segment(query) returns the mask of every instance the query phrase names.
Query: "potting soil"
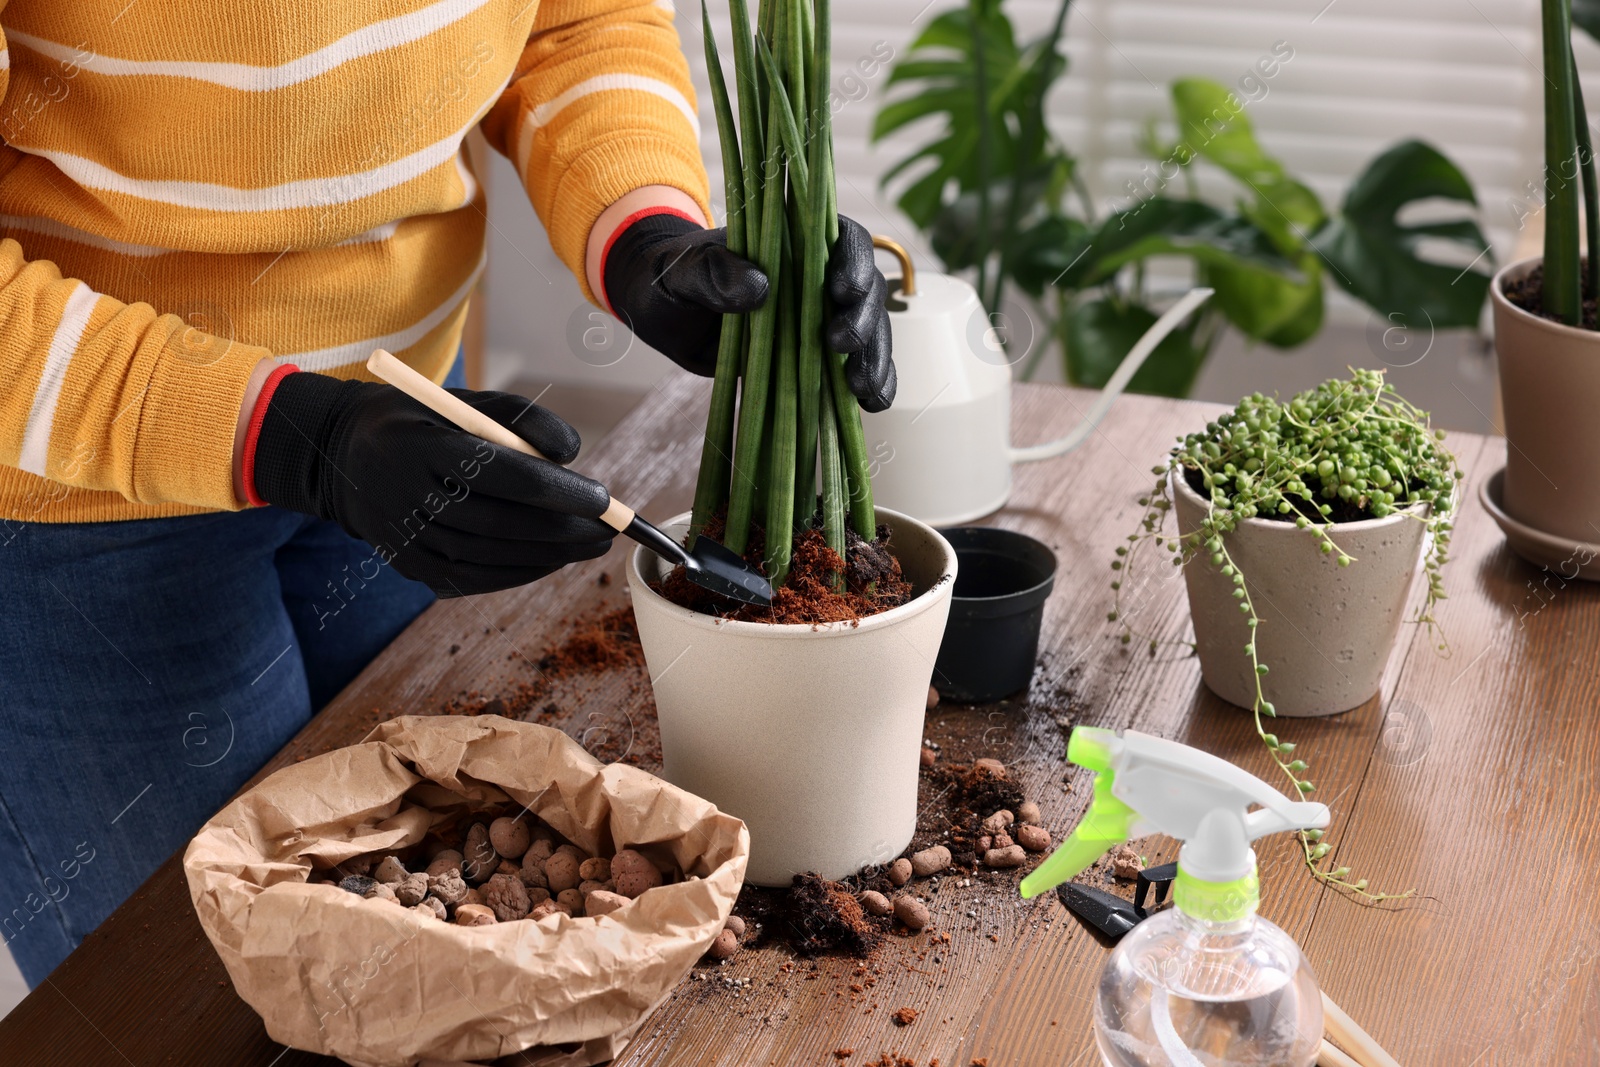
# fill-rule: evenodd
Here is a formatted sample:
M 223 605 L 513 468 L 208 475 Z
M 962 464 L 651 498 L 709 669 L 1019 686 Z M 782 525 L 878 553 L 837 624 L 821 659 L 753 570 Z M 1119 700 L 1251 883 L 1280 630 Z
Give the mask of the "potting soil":
M 828 546 L 821 528 L 811 526 L 795 540 L 788 577 L 776 590 L 770 608 L 736 602 L 713 593 L 691 582 L 680 565 L 653 587 L 671 602 L 698 612 L 732 620 L 815 625 L 833 622 L 851 622 L 904 604 L 914 596 L 912 586 L 902 575 L 900 564 L 887 547 L 888 528 L 880 525 L 877 538 L 870 543 L 851 530 L 846 532 L 846 561 Z M 763 569 L 764 537 L 756 536 L 745 553 L 745 559 Z M 703 536 L 720 538 L 720 519 L 713 519 Z M 838 586 L 838 576 L 844 575 L 843 587 Z

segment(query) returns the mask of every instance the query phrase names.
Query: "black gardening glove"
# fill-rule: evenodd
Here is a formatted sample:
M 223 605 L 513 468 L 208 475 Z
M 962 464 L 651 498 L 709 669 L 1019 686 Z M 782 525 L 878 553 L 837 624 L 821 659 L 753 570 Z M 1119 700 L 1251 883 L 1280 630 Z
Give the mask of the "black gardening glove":
M 508 428 L 556 462 L 547 462 L 490 443 L 451 425 L 397 389 L 385 384 L 340 380 L 313 373 L 289 373 L 271 395 L 253 452 L 253 487 L 258 498 L 275 505 L 336 522 L 347 532 L 369 543 L 404 576 L 426 583 L 441 597 L 487 592 L 530 583 L 565 564 L 605 554 L 615 532 L 596 518 L 608 507 L 609 493 L 601 484 L 558 465 L 574 459 L 580 447 L 579 434 L 566 422 L 520 396 L 499 392 L 451 390 L 455 395 Z
M 605 258 L 603 283 L 613 312 L 642 340 L 691 372 L 707 376 L 714 374 L 722 314 L 750 312 L 766 302 L 769 280 L 757 266 L 726 249 L 726 229 L 706 229 L 678 215 L 656 214 L 635 222 L 613 240 Z M 830 347 L 848 355 L 845 368 L 848 387 L 868 412 L 884 411 L 893 400 L 897 381 L 892 359 L 885 279 L 874 263 L 871 237 L 859 223 L 840 215 L 840 232 L 826 271 L 825 283 L 835 311 L 825 333 Z

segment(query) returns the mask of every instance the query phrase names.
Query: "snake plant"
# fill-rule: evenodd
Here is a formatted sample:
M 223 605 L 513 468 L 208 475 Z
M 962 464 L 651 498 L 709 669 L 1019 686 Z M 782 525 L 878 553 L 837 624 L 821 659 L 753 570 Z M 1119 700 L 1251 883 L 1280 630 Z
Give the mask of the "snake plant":
M 838 234 L 829 89 L 830 0 L 762 0 L 754 27 L 745 0 L 730 0 L 736 94 L 730 93 L 708 13 L 702 0 L 705 53 L 724 166 L 728 247 L 758 263 L 772 282 L 767 304 L 750 314 L 724 317 L 691 523 L 691 536 L 698 536 L 718 513 L 726 513 L 724 545 L 743 554 L 758 531 L 764 536 L 766 571 L 776 587 L 789 571 L 794 532 L 803 529 L 817 511 L 820 468 L 820 507 L 826 541 L 843 558 L 847 528 L 871 541 L 876 523 L 860 412 L 846 385 L 843 356 L 825 347 L 824 267 Z

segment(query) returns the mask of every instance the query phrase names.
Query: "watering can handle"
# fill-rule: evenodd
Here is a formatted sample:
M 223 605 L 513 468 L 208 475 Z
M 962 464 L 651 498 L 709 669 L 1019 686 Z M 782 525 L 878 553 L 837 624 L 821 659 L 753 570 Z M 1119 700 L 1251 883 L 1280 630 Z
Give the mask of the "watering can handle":
M 912 296 L 916 294 L 914 266 L 909 252 L 899 243 L 888 237 L 880 235 L 873 235 L 872 240 L 874 248 L 890 252 L 898 260 L 902 273 L 901 296 Z
M 1028 462 L 1060 456 L 1076 448 L 1086 440 L 1140 367 L 1163 339 L 1186 317 L 1208 299 L 1214 292 L 1212 288 L 1198 287 L 1188 293 L 1157 319 L 1129 351 L 1103 388 L 1083 420 L 1072 432 L 1057 440 L 1031 446 L 1010 448 L 1008 457 L 1014 462 Z

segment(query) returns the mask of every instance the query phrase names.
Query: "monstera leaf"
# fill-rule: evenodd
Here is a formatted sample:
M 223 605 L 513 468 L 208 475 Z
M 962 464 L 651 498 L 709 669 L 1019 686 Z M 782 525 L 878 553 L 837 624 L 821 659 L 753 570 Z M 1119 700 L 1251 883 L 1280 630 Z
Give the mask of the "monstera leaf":
M 1199 201 L 1153 197 L 1130 209 L 1110 215 L 1097 229 L 1088 253 L 1054 284 L 1073 290 L 1105 282 L 1125 266 L 1155 255 L 1182 255 L 1208 267 L 1251 267 L 1264 271 L 1280 271 L 1298 276 L 1294 263 L 1277 249 L 1267 233 L 1250 221 Z
M 1080 301 L 1061 319 L 1060 332 L 1069 382 L 1098 389 L 1108 381 L 1126 354 L 1158 318 L 1151 310 L 1136 304 L 1122 304 L 1108 298 Z M 1187 396 L 1208 351 L 1194 342 L 1198 318 L 1166 335 L 1129 382 L 1130 392 L 1179 397 Z
M 874 142 L 908 125 L 933 115 L 942 119 L 942 128 L 934 139 L 893 165 L 881 180 L 886 184 L 920 162 L 933 164 L 903 191 L 897 204 L 920 228 L 930 226 L 944 204 L 947 189 L 953 183 L 962 191 L 980 188 L 986 176 L 1010 175 L 1018 162 L 1012 125 L 1003 119 L 1018 106 L 1026 77 L 1010 20 L 1001 12 L 998 0 L 975 0 L 935 18 L 910 46 L 911 57 L 896 64 L 888 77 L 889 86 L 915 82 L 916 93 L 890 102 L 876 114 L 871 135 Z
M 1205 158 L 1238 180 L 1250 194 L 1250 204 L 1240 206 L 1244 214 L 1275 238 L 1281 250 L 1292 253 L 1301 247 L 1307 235 L 1323 224 L 1326 214 L 1315 193 L 1288 174 L 1282 163 L 1262 150 L 1241 100 L 1223 85 L 1206 79 L 1188 78 L 1176 80 L 1170 89 L 1180 138 L 1174 149 L 1180 153 L 1178 162 L 1185 162 L 1184 152 Z
M 1600 0 L 1571 0 L 1571 14 L 1572 22 L 1581 28 L 1593 38 L 1600 40 Z
M 1403 225 L 1397 217 L 1407 205 L 1429 199 L 1441 199 L 1475 207 L 1476 201 L 1470 182 L 1444 155 L 1423 142 L 1412 140 L 1395 145 L 1372 162 L 1347 193 L 1339 213 L 1313 239 L 1338 285 L 1389 319 L 1439 328 L 1476 326 L 1494 265 L 1485 238 L 1476 223 L 1469 218 Z M 1421 257 L 1421 245 L 1427 240 L 1447 242 L 1457 247 L 1461 264 L 1440 263 Z

